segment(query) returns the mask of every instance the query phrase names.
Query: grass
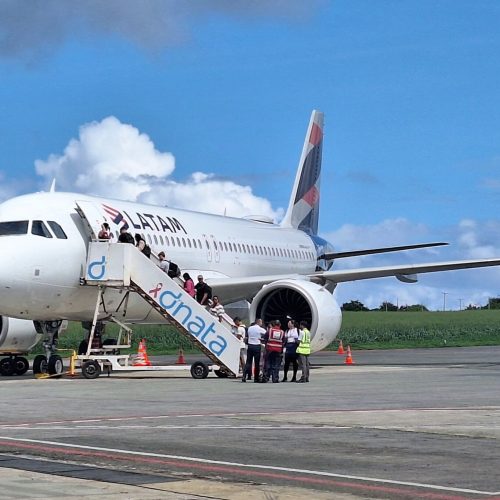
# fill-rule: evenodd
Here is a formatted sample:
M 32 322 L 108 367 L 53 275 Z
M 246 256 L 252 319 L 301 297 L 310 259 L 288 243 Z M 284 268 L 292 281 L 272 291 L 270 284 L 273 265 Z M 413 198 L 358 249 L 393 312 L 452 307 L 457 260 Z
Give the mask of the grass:
M 500 310 L 475 310 L 455 312 L 344 312 L 342 328 L 336 340 L 327 348 L 337 349 L 339 339 L 357 349 L 385 349 L 398 348 L 460 346 L 491 345 L 500 345 Z M 141 338 L 145 337 L 149 354 L 177 354 L 180 347 L 186 352 L 199 352 L 191 342 L 170 326 L 150 325 L 152 326 L 134 325 L 134 338 L 131 352 L 137 352 L 137 344 Z M 85 334 L 79 323 L 70 323 L 68 329 L 60 338 L 59 347 L 63 349 L 77 349 Z M 104 338 L 116 336 L 118 329 L 117 325 L 107 325 Z M 37 346 L 34 354 L 42 352 L 41 347 Z
M 469 311 L 443 312 L 344 312 L 343 317 L 343 323 L 337 339 L 342 339 L 345 345 L 349 344 L 358 349 L 378 349 L 424 347 L 492 345 L 500 345 L 500 310 L 471 310 Z M 335 348 L 339 343 L 335 342 L 329 348 Z

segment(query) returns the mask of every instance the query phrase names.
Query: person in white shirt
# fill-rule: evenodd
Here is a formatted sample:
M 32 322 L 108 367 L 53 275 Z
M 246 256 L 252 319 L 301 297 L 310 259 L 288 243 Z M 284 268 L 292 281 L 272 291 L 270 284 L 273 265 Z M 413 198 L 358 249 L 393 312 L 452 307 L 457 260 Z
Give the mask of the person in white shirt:
M 291 363 L 293 367 L 293 376 L 291 380 L 293 382 L 295 382 L 298 369 L 298 362 L 296 350 L 298 345 L 299 333 L 298 323 L 291 319 L 288 323 L 288 328 L 285 334 L 285 351 L 284 374 L 282 382 L 287 382 L 287 376 L 289 369 Z
M 166 256 L 164 252 L 162 251 L 161 250 L 158 254 L 159 261 L 158 267 L 164 271 L 166 274 L 168 271 L 169 266 L 169 262 L 170 261 L 166 260 Z
M 233 319 L 234 325 L 233 330 L 233 334 L 239 339 L 241 344 L 240 355 L 240 368 L 243 374 L 245 368 L 246 360 L 246 343 L 245 345 L 246 329 L 242 323 L 240 317 L 236 317 Z
M 242 378 L 242 382 L 246 382 L 247 378 L 251 381 L 252 375 L 252 364 L 254 364 L 254 368 L 253 372 L 254 376 L 254 382 L 259 382 L 259 381 L 261 350 L 261 341 L 267 331 L 262 326 L 262 319 L 257 319 L 248 329 L 246 339 L 247 337 L 247 356 Z

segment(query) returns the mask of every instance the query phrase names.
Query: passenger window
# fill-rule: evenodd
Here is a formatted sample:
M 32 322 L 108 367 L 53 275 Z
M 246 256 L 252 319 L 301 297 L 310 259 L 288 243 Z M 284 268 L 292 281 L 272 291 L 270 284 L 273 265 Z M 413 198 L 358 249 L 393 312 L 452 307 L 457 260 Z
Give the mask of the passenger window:
M 158 239 L 156 235 L 153 236 L 155 244 L 156 245 L 158 245 Z
M 31 232 L 34 235 L 41 236 L 47 238 L 52 238 L 52 235 L 46 226 L 44 222 L 39 220 L 35 220 L 34 222 L 33 220 Z
M 173 236 L 172 235 L 171 240 L 172 246 L 175 246 L 175 240 Z
M 202 249 L 202 244 L 200 239 L 196 240 L 198 241 L 198 248 L 201 249 Z
M 159 237 L 161 245 L 163 246 L 164 244 L 163 236 L 161 234 Z M 168 246 L 168 239 L 166 239 L 167 243 Z
M 26 220 L 24 221 L 0 222 L 0 236 L 16 235 L 27 234 L 28 230 L 28 221 Z
M 57 239 L 67 239 L 67 237 L 64 231 L 60 225 L 57 222 L 53 221 L 48 221 L 48 223 L 50 227 L 54 233 Z
M 152 240 L 151 235 L 148 234 L 147 237 L 150 245 L 152 244 Z
M 188 237 L 187 241 L 189 249 L 190 248 L 192 247 L 191 241 Z

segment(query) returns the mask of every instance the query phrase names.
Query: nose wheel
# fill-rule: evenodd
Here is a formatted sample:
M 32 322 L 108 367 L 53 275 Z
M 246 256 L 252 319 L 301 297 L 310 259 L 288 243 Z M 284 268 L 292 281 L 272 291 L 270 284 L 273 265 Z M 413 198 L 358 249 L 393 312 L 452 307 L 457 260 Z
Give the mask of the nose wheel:
M 33 371 L 34 375 L 45 374 L 49 373 L 48 372 L 48 363 L 45 355 L 38 355 L 34 358 L 33 365 Z

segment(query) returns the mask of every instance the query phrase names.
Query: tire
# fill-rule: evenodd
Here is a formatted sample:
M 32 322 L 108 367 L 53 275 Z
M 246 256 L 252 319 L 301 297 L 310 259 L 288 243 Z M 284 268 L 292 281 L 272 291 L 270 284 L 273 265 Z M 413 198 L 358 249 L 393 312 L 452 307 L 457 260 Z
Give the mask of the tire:
M 28 371 L 29 367 L 29 363 L 27 359 L 23 357 L 16 356 L 13 361 L 15 374 L 18 375 L 23 375 Z
M 88 360 L 83 363 L 81 368 L 82 374 L 86 379 L 93 379 L 98 378 L 101 372 L 101 368 L 98 362 L 94 360 Z
M 206 363 L 200 361 L 196 361 L 198 362 L 193 363 L 190 370 L 191 374 L 191 376 L 195 379 L 202 379 L 207 378 L 207 377 L 209 373 L 209 369 Z
M 61 376 L 63 374 L 64 370 L 64 366 L 62 358 L 58 355 L 51 355 L 48 362 L 48 371 L 49 375 L 56 376 L 57 378 Z
M 0 360 L 0 374 L 3 376 L 10 376 L 14 374 L 15 372 L 15 364 L 13 359 L 11 358 L 4 358 Z
M 44 374 L 48 372 L 48 364 L 45 356 L 43 355 L 38 355 L 34 358 L 33 365 L 33 372 L 35 375 L 40 374 Z
M 214 370 L 214 373 L 217 377 L 222 378 L 228 378 L 228 373 L 219 369 L 218 370 Z

